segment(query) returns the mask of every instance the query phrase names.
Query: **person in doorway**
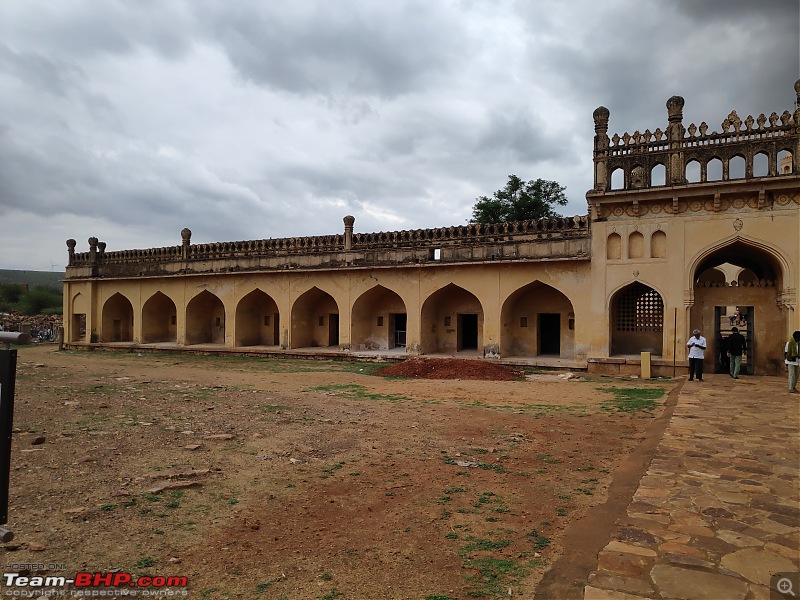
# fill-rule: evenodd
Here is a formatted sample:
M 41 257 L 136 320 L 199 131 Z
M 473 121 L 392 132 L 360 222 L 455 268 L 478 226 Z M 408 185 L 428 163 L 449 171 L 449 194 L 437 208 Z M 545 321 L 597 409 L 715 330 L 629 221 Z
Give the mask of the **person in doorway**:
M 735 324 L 738 325 L 740 324 L 740 314 L 738 308 L 736 308 L 733 315 Z
M 727 345 L 727 353 L 730 363 L 730 376 L 738 380 L 741 367 L 742 356 L 747 347 L 746 339 L 740 334 L 737 327 L 733 327 L 731 335 L 726 339 Z
M 794 331 L 792 335 L 787 342 L 785 346 L 785 362 L 788 372 L 788 385 L 790 393 L 798 393 L 796 387 L 798 379 L 798 366 L 800 363 L 800 331 Z
M 693 329 L 693 335 L 686 344 L 689 350 L 688 358 L 689 360 L 689 381 L 693 381 L 696 375 L 698 381 L 703 382 L 703 370 L 704 352 L 707 346 L 707 341 L 701 334 L 700 329 Z

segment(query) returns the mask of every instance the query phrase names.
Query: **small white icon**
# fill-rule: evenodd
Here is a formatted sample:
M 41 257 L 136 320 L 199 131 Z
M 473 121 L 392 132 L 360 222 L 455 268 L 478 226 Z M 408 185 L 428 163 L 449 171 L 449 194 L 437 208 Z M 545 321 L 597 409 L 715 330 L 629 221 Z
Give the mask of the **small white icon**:
M 793 590 L 793 583 L 789 578 L 783 577 L 777 581 L 776 588 L 779 593 L 789 595 L 793 597 L 797 597 Z

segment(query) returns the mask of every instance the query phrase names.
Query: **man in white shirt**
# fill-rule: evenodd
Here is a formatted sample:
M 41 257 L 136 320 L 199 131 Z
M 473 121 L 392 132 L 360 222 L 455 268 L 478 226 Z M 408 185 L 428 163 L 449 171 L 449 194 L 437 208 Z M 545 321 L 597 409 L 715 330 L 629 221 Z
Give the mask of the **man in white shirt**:
M 798 379 L 798 371 L 800 364 L 800 331 L 795 331 L 792 336 L 785 345 L 785 362 L 788 372 L 789 393 L 798 393 L 796 386 Z
M 704 352 L 707 346 L 706 339 L 702 336 L 699 329 L 695 329 L 692 336 L 687 343 L 689 351 L 688 357 L 689 361 L 689 381 L 693 381 L 696 375 L 698 381 L 703 382 L 703 370 Z

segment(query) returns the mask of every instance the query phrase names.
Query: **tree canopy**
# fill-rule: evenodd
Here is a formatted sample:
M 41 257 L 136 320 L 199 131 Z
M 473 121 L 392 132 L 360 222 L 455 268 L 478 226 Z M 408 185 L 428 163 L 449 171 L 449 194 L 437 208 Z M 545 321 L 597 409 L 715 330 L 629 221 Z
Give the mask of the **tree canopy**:
M 478 197 L 473 207 L 472 217 L 470 222 L 487 224 L 513 221 L 536 220 L 546 218 L 561 216 L 553 207 L 557 205 L 563 206 L 567 204 L 567 199 L 564 193 L 565 187 L 554 181 L 548 181 L 541 178 L 525 182 L 518 176 L 511 174 L 505 187 L 494 192 L 492 197 L 482 196 Z

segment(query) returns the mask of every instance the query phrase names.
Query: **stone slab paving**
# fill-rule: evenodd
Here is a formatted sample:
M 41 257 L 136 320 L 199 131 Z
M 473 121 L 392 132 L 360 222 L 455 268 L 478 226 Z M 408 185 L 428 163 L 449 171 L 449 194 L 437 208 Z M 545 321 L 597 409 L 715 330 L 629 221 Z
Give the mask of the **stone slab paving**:
M 745 377 L 735 380 L 726 375 L 707 375 L 704 382 L 685 382 L 675 411 L 653 459 L 632 500 L 626 515 L 617 521 L 611 542 L 599 553 L 597 569 L 591 573 L 584 591 L 585 600 L 660 598 L 730 600 L 770 599 L 770 579 L 775 572 L 800 572 L 800 394 L 788 394 L 785 377 Z M 800 597 L 800 588 L 792 591 Z

